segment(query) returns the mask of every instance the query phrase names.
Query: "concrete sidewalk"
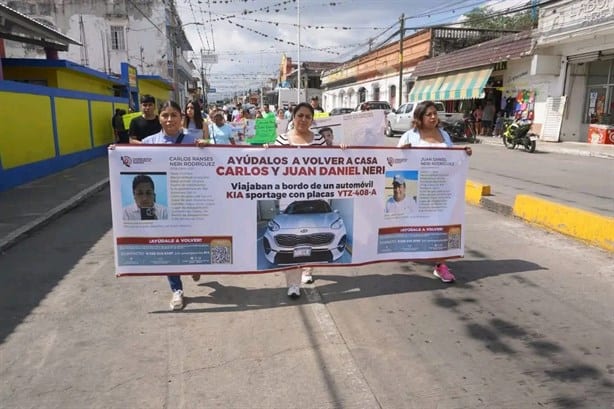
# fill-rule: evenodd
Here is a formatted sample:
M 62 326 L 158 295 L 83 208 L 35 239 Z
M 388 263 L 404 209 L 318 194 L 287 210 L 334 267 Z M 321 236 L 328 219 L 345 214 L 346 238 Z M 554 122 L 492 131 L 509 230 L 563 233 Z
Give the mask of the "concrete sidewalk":
M 32 232 L 78 205 L 108 185 L 108 161 L 106 155 L 65 170 L 0 193 L 0 252 L 4 250 L 26 237 Z
M 4 192 L 0 192 L 0 247 L 0 251 L 7 249 L 32 232 L 86 200 L 92 195 L 108 186 L 108 158 L 104 156 Z M 578 156 L 591 156 L 614 159 L 614 145 L 592 145 L 572 142 L 554 143 L 538 142 L 538 150 Z M 498 203 L 496 198 L 489 198 L 484 201 L 489 205 L 483 207 L 496 212 L 507 214 L 511 213 L 509 203 Z M 487 144 L 502 144 L 501 138 L 480 137 L 480 142 Z M 516 192 L 508 192 L 500 197 L 514 196 Z
M 536 152 L 545 152 L 579 156 L 598 157 L 608 159 L 614 159 L 614 145 L 598 144 L 591 144 L 579 142 L 546 142 L 538 140 L 536 147 Z M 501 138 L 486 136 L 479 136 L 478 139 L 479 143 L 504 146 Z M 521 146 L 516 149 L 523 149 Z

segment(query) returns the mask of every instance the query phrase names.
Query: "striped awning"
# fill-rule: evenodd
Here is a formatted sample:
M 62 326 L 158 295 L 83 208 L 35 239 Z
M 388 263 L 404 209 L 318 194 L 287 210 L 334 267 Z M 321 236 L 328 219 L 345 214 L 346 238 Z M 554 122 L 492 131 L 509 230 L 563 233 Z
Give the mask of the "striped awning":
M 438 77 L 436 78 L 427 79 L 421 80 L 417 80 L 408 97 L 410 102 L 420 101 L 425 100 L 431 100 L 435 99 L 435 94 L 440 87 L 445 77 Z
M 451 100 L 481 98 L 484 96 L 484 88 L 492 72 L 492 68 L 484 68 L 482 69 L 460 72 L 440 77 L 422 80 L 425 85 L 414 94 L 414 90 L 410 92 L 409 101 L 430 100 Z M 419 79 L 413 89 L 417 89 L 421 81 Z

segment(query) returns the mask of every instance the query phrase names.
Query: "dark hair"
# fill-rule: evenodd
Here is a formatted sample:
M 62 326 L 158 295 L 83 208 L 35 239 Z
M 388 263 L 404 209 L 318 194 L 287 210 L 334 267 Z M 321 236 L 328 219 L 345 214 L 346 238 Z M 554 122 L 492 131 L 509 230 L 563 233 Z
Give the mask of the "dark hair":
M 163 111 L 168 108 L 170 108 L 174 109 L 179 112 L 182 113 L 182 110 L 179 104 L 174 101 L 170 100 L 168 100 L 161 105 L 159 109 L 159 114 Z
M 310 100 L 315 101 L 313 100 L 318 101 L 319 100 L 318 96 L 314 96 L 310 98 L 312 99 Z
M 314 114 L 314 109 L 310 104 L 305 102 L 302 102 L 295 106 L 295 107 L 292 112 L 292 118 L 294 119 L 299 109 L 304 107 L 305 108 L 309 109 L 313 118 Z
M 331 132 L 332 135 L 333 131 L 330 127 L 324 127 L 320 129 L 319 128 L 318 132 L 321 136 L 323 132 L 327 131 Z
M 194 113 L 194 117 L 193 119 L 195 123 L 197 129 L 203 129 L 203 125 L 204 121 L 202 116 L 201 107 L 197 100 L 190 100 L 185 106 L 184 114 L 185 114 L 184 118 L 183 123 L 184 128 L 188 128 L 189 123 L 190 119 L 187 115 L 187 109 L 188 105 L 192 104 Z
M 138 174 L 140 175 L 135 176 L 132 183 L 132 190 L 134 191 L 139 184 L 143 184 L 144 183 L 150 184 L 153 190 L 155 190 L 155 186 L 153 181 L 151 177 L 147 175 L 143 174 Z
M 428 108 L 432 107 L 436 107 L 433 101 L 423 101 L 417 104 L 414 110 L 412 125 L 412 127 L 417 129 L 421 129 L 423 125 L 423 119 L 425 115 Z
M 152 95 L 148 94 L 143 94 L 140 99 L 140 102 L 141 104 L 146 103 L 151 103 L 155 104 L 155 99 Z

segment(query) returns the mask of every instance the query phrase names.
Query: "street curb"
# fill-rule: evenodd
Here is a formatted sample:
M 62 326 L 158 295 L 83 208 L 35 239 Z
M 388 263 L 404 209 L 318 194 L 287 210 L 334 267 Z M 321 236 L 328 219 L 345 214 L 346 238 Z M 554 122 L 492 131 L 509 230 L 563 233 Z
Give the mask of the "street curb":
M 32 221 L 10 233 L 6 236 L 0 239 L 0 253 L 16 244 L 31 233 L 44 226 L 51 221 L 73 209 L 95 194 L 104 189 L 110 182 L 108 177 L 85 189 L 74 196 L 57 206 L 49 210 Z
M 514 216 L 533 224 L 539 225 L 601 248 L 607 251 L 614 252 L 614 218 L 601 215 L 528 195 L 521 194 L 516 196 L 514 204 Z
M 563 234 L 579 241 L 593 245 L 610 252 L 614 252 L 614 218 L 601 215 L 532 196 L 523 194 L 516 195 L 513 206 L 497 202 L 489 197 L 490 193 L 490 186 L 467 180 L 466 185 L 465 199 L 467 203 L 504 216 L 513 217 L 533 225 Z M 485 193 L 478 198 L 479 191 Z

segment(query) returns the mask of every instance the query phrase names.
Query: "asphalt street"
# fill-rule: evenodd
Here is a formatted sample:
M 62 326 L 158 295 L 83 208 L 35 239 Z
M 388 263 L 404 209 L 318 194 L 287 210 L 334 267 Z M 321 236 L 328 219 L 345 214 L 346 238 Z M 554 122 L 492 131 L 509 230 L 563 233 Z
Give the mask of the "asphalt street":
M 542 142 L 535 153 L 530 154 L 522 150 L 507 150 L 499 139 L 484 138 L 486 143 L 471 145 L 473 152 L 469 166 L 468 178 L 474 181 L 490 185 L 492 189 L 491 199 L 501 204 L 512 205 L 517 194 L 528 194 L 569 206 L 612 217 L 614 213 L 614 180 L 611 176 L 614 170 L 614 159 L 607 157 L 586 156 L 589 146 L 583 151 L 578 150 L 573 154 L 564 154 L 564 147 Z M 385 139 L 386 146 L 396 146 L 399 137 Z
M 7 250 L 0 259 L 5 284 L 0 287 L 0 400 L 2 408 L 521 408 L 612 408 L 614 385 L 614 261 L 613 255 L 479 208 L 467 208 L 466 258 L 451 263 L 459 282 L 448 286 L 433 278 L 430 263 L 383 263 L 354 268 L 320 268 L 315 271 L 316 281 L 297 302 L 286 298 L 284 274 L 204 276 L 198 284 L 186 279 L 187 309 L 174 313 L 167 310 L 170 293 L 164 277 L 114 278 L 109 192 L 107 188 Z

